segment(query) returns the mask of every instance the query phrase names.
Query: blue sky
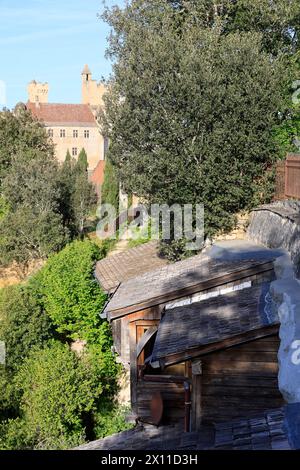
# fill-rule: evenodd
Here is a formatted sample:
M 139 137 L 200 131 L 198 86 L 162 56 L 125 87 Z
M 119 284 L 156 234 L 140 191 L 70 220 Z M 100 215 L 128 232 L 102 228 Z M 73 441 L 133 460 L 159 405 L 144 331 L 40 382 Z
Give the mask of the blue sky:
M 100 79 L 109 75 L 111 68 L 110 64 L 104 57 L 109 29 L 107 25 L 97 18 L 97 14 L 103 11 L 103 0 L 0 0 L 0 102 L 1 100 L 1 88 L 5 82 L 6 92 L 6 106 L 12 108 L 18 101 L 27 101 L 27 83 L 33 79 L 40 81 L 48 81 L 50 88 L 49 101 L 72 103 L 80 102 L 81 96 L 81 72 L 85 63 L 89 64 L 93 74 L 93 78 Z M 123 5 L 126 0 L 106 0 L 106 4 L 111 5 L 117 4 Z

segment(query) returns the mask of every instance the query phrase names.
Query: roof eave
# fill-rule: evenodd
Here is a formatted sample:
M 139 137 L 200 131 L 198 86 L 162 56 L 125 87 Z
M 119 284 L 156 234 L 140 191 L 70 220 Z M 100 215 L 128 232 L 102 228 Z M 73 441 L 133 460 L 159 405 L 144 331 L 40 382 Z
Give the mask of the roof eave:
M 184 287 L 180 289 L 177 289 L 165 295 L 158 296 L 139 303 L 116 309 L 109 310 L 109 303 L 106 308 L 105 312 L 109 321 L 111 321 L 132 313 L 176 300 L 186 296 L 198 293 L 202 291 L 223 285 L 237 280 L 246 278 L 253 275 L 270 271 L 274 269 L 273 260 L 257 264 L 247 269 L 241 269 L 228 274 L 203 281 L 192 286 Z
M 153 362 L 159 361 L 161 367 L 164 367 L 177 364 L 189 360 L 193 359 L 218 351 L 231 347 L 276 334 L 279 332 L 279 323 L 276 323 L 267 325 L 261 328 L 245 332 L 231 337 L 221 341 L 199 346 L 182 351 L 167 355 L 164 357 L 157 357 L 153 358 Z

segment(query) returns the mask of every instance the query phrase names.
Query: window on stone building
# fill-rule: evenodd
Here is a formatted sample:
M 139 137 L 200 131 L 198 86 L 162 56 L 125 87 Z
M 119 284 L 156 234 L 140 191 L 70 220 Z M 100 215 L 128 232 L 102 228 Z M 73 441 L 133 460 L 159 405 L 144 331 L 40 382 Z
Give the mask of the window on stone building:
M 78 138 L 78 130 L 73 130 L 73 138 Z
M 78 150 L 77 148 L 72 148 L 72 156 L 77 156 Z
M 88 130 L 84 130 L 84 138 L 89 138 L 90 136 L 90 131 Z
M 60 137 L 63 138 L 67 135 L 66 134 L 65 129 L 61 129 L 60 132 Z
M 48 129 L 48 135 L 49 137 L 53 137 L 53 129 Z

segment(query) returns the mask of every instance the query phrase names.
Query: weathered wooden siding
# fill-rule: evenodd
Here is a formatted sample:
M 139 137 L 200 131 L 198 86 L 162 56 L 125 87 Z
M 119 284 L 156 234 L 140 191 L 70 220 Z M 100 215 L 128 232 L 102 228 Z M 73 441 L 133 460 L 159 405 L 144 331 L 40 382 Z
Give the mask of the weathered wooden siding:
M 164 403 L 163 422 L 165 423 L 179 420 L 184 418 L 184 390 L 183 383 L 161 382 L 139 380 L 137 386 L 137 415 L 142 421 L 151 422 L 150 407 L 151 400 L 155 392 L 160 392 Z
M 121 360 L 126 367 L 130 362 L 129 329 L 129 323 L 141 319 L 155 319 L 160 320 L 162 312 L 166 304 L 162 304 L 154 307 L 147 308 L 134 313 L 129 314 L 121 318 L 116 319 L 111 322 L 114 344 L 116 350 Z M 262 282 L 274 280 L 274 271 L 271 267 L 269 270 L 240 279 L 233 282 L 226 282 L 220 285 L 201 291 L 204 295 L 210 292 L 220 291 L 222 289 L 229 288 L 238 285 L 242 282 L 252 281 L 253 286 Z
M 277 377 L 278 373 L 277 354 L 279 347 L 279 339 L 277 335 L 254 341 L 203 357 L 201 383 L 201 397 L 197 397 L 201 402 L 199 419 L 204 422 L 211 421 L 219 422 L 257 412 L 281 406 L 284 402 L 278 388 Z
M 159 321 L 163 307 L 158 306 L 156 307 L 150 308 L 136 312 L 131 314 L 115 320 L 111 322 L 112 330 L 113 337 L 114 347 L 120 358 L 125 367 L 129 366 L 130 360 L 130 347 L 129 330 L 129 326 L 130 322 L 137 321 L 145 318 L 146 324 L 148 320 L 153 320 L 155 319 Z M 136 343 L 134 347 L 136 347 Z

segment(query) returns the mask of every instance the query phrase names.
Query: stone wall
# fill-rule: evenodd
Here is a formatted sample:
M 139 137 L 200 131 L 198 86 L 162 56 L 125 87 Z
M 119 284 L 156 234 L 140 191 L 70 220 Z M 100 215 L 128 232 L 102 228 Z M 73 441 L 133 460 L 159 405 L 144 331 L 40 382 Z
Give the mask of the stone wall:
M 283 201 L 263 206 L 253 211 L 250 218 L 250 223 L 247 232 L 247 237 L 253 241 L 274 249 L 281 248 L 287 250 L 291 257 L 296 274 L 300 276 L 300 201 L 291 201 Z

